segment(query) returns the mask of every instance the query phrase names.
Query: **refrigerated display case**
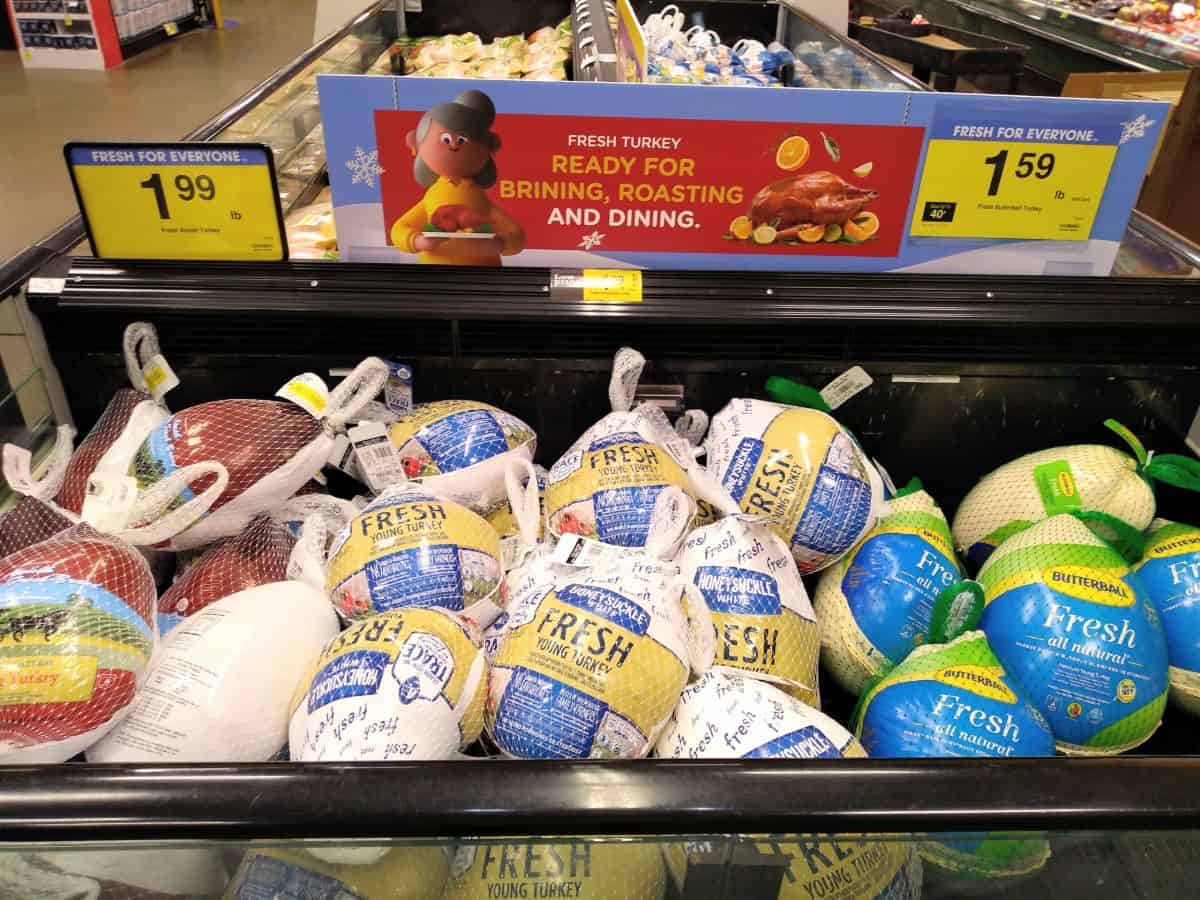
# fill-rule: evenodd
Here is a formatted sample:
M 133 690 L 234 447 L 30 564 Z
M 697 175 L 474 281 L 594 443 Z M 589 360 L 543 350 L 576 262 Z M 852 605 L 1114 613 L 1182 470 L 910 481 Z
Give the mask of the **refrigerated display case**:
M 902 481 L 917 475 L 947 511 L 956 507 L 979 476 L 1021 453 L 1060 444 L 1105 442 L 1104 419 L 1120 418 L 1160 452 L 1188 453 L 1200 440 L 1200 377 L 1195 360 L 1200 314 L 1195 275 L 1200 250 L 1151 222 L 1135 217 L 1116 278 L 644 272 L 642 303 L 599 305 L 551 296 L 547 269 L 489 270 L 300 262 L 277 264 L 120 263 L 71 254 L 83 231 L 70 223 L 3 267 L 0 288 L 37 353 L 32 362 L 47 398 L 43 405 L 23 403 L 13 422 L 33 447 L 36 428 L 67 420 L 87 429 L 126 378 L 120 338 L 129 321 L 151 320 L 179 378 L 173 409 L 223 397 L 267 397 L 297 371 L 332 376 L 369 353 L 410 364 L 418 401 L 465 398 L 495 404 L 528 422 L 538 436 L 538 460 L 549 464 L 607 410 L 606 391 L 614 350 L 635 345 L 652 362 L 644 379 L 670 417 L 692 407 L 715 412 L 732 397 L 758 397 L 770 374 L 821 385 L 851 365 L 862 365 L 874 382 L 837 412 L 864 448 Z M 1200 861 L 1194 830 L 1200 822 L 1200 771 L 1193 720 L 1172 706 L 1160 731 L 1136 753 L 1117 758 L 954 760 L 928 759 L 525 761 L 480 758 L 432 763 L 273 763 L 238 765 L 62 765 L 0 769 L 0 893 L 15 897 L 377 897 L 809 898 L 1001 896 L 1121 898 L 1190 896 Z M 919 850 L 938 860 L 938 844 L 978 849 L 981 831 L 1049 849 L 1044 866 L 1011 878 L 970 877 L 914 862 Z M 395 19 L 374 8 L 197 131 L 197 139 L 216 139 L 275 96 L 292 98 L 330 50 Z M 855 700 L 822 677 L 822 709 L 849 722 Z M 1195 520 L 1190 494 L 1162 489 L 1161 515 Z M 367 63 L 394 40 L 393 31 L 356 58 Z M 359 489 L 330 473 L 335 491 Z

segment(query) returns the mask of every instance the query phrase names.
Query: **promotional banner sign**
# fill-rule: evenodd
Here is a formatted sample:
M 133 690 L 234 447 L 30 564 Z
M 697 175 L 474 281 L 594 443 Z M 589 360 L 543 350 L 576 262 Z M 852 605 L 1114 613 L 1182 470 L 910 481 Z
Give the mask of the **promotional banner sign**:
M 672 85 L 551 83 L 322 75 L 318 80 L 340 252 L 349 261 L 601 268 L 900 271 L 1107 275 L 1169 107 L 1163 103 L 947 94 Z

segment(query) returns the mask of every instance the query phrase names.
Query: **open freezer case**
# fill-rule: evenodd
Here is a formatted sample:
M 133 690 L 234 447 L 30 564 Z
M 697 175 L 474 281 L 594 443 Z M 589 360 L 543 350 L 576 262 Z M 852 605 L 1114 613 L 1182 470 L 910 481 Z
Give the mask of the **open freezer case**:
M 819 686 L 829 745 L 810 740 L 794 758 L 749 759 L 732 750 L 686 759 L 512 761 L 483 743 L 467 747 L 469 759 L 436 762 L 70 763 L 0 768 L 0 897 L 432 898 L 940 898 L 1011 895 L 1106 898 L 1191 896 L 1200 865 L 1194 830 L 1200 822 L 1194 718 L 1173 704 L 1149 741 L 1125 756 L 1093 758 L 857 759 L 844 726 L 853 724 L 855 699 L 822 670 Z M 949 514 L 981 476 L 1018 455 L 1051 446 L 1114 442 L 1103 420 L 1120 419 L 1159 454 L 1192 454 L 1198 434 L 1200 301 L 1190 278 L 1117 277 L 1102 279 L 645 272 L 642 303 L 598 305 L 551 295 L 549 271 L 406 268 L 304 261 L 281 264 L 120 264 L 67 255 L 81 234 L 69 225 L 7 265 L 0 285 L 43 354 L 38 376 L 52 402 L 29 416 L 89 429 L 128 377 L 120 346 L 129 322 L 150 321 L 181 384 L 168 397 L 173 410 L 228 397 L 269 398 L 290 376 L 311 371 L 332 383 L 361 357 L 374 354 L 408 365 L 418 402 L 465 399 L 492 404 L 520 419 L 537 435 L 537 461 L 550 466 L 606 411 L 613 353 L 633 345 L 649 360 L 640 393 L 675 421 L 687 408 L 716 413 L 733 398 L 760 398 L 773 374 L 819 387 L 856 364 L 872 381 L 836 412 L 863 450 L 904 483 L 915 476 Z M 1132 275 L 1182 274 L 1200 259 L 1195 247 L 1137 218 L 1130 237 L 1149 263 L 1128 266 Z M 209 139 L 297 80 L 344 32 L 201 130 Z M 1195 523 L 1193 494 L 1162 486 L 1158 514 Z M 727 746 L 740 744 L 742 721 L 716 716 L 713 734 Z M 29 655 L 10 628 L 0 640 L 1 659 Z M 330 489 L 348 497 L 365 488 L 331 470 Z

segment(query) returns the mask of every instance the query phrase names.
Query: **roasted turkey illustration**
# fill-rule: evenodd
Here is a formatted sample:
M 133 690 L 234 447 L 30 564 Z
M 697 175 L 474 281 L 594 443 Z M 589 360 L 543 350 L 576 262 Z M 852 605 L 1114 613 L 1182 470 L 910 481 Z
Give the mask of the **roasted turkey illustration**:
M 467 206 L 459 204 L 440 206 L 431 217 L 431 223 L 438 231 L 450 233 L 465 229 L 476 229 L 485 223 L 485 219 L 476 211 Z
M 879 192 L 850 185 L 839 176 L 827 171 L 818 171 L 788 177 L 763 188 L 755 195 L 751 205 L 750 216 L 753 225 L 769 224 L 780 230 L 799 225 L 819 225 L 842 224 L 863 210 L 868 204 L 879 196 Z

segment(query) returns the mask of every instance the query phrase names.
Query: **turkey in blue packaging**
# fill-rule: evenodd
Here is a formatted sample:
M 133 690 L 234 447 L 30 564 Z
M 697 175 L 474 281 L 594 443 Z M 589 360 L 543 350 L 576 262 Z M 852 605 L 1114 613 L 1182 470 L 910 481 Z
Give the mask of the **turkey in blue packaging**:
M 604 564 L 532 582 L 508 603 L 509 622 L 491 668 L 485 720 L 490 737 L 505 754 L 520 758 L 637 758 L 647 754 L 675 706 L 691 672 L 706 671 L 712 659 L 712 632 L 701 600 L 692 595 L 685 605 L 675 567 L 640 552 L 612 549 Z
M 940 508 L 924 490 L 917 490 L 889 499 L 878 524 L 855 549 L 821 574 L 814 601 L 817 621 L 821 623 L 822 659 L 840 685 L 857 696 L 868 682 L 902 661 L 924 638 L 930 628 L 933 608 L 940 592 L 964 577 L 953 549 L 949 526 Z
M 1159 725 L 1168 695 L 1168 650 L 1159 614 L 1136 576 L 1121 555 L 1072 515 L 1057 515 L 1006 539 L 989 557 L 978 575 L 987 601 L 980 624 L 999 660 L 1049 721 L 1060 751 L 1074 755 L 1110 755 L 1132 749 L 1147 740 Z
M 990 758 L 1053 757 L 1056 743 L 1047 721 L 995 655 L 982 631 L 969 631 L 944 644 L 922 644 L 865 693 L 859 709 L 856 733 L 870 757 L 896 758 L 959 757 Z M 1049 855 L 1049 845 L 1041 837 L 994 837 L 982 832 L 953 839 L 922 841 L 918 847 L 925 860 L 956 873 L 977 877 L 1024 874 L 1042 867 Z
M 484 628 L 499 614 L 498 595 L 502 574 L 500 539 L 490 524 L 467 507 L 432 494 L 423 485 L 407 484 L 387 489 L 353 518 L 335 538 L 327 563 L 326 588 L 336 609 L 349 620 L 395 609 L 439 607 L 464 613 Z
M 279 391 L 280 400 L 236 399 L 203 403 L 176 413 L 152 431 L 137 450 L 124 477 L 133 481 L 138 492 L 150 492 L 158 483 L 196 464 L 220 464 L 227 473 L 228 482 L 217 492 L 209 479 L 200 479 L 179 492 L 175 501 L 183 506 L 197 497 L 214 493 L 206 515 L 165 536 L 171 549 L 189 549 L 241 531 L 255 515 L 273 510 L 299 490 L 325 465 L 337 433 L 380 389 L 387 374 L 386 363 L 369 357 L 330 392 L 320 378 L 309 373 L 293 379 Z M 139 524 L 129 514 L 116 528 Z M 108 488 L 93 475 L 93 487 Z
M 771 529 L 789 546 L 802 574 L 809 574 L 831 565 L 851 550 L 874 525 L 883 508 L 884 494 L 882 481 L 876 469 L 849 432 L 830 415 L 816 409 L 785 405 L 756 399 L 733 399 L 713 418 L 706 443 L 708 471 L 715 475 L 743 512 L 771 519 Z
M 693 504 L 702 486 L 697 482 L 700 475 L 690 443 L 675 432 L 661 409 L 648 403 L 631 409 L 635 392 L 645 360 L 637 351 L 623 347 L 615 357 L 609 395 L 613 411 L 587 430 L 550 469 L 546 492 L 547 529 L 556 538 L 565 534 L 577 534 L 609 544 L 637 548 L 646 544 L 651 516 L 659 494 L 671 486 L 683 490 Z
M 804 702 L 819 707 L 818 672 L 820 633 L 815 614 L 789 549 L 767 526 L 754 518 L 739 514 L 691 531 L 678 558 L 683 578 L 696 586 L 712 617 L 716 635 L 713 665 L 777 683 Z
M 504 492 L 503 478 L 506 465 L 514 458 L 532 459 L 536 446 L 536 435 L 528 425 L 510 414 L 484 403 L 462 400 L 446 400 L 418 405 L 389 426 L 391 442 L 398 452 L 405 476 L 410 479 L 419 479 L 429 490 L 458 500 L 481 512 L 486 512 L 502 501 Z
M 1166 637 L 1169 663 L 1170 697 L 1177 705 L 1195 715 L 1200 715 L 1200 527 L 1156 519 L 1147 537 L 1143 557 L 1136 567 L 1137 576 L 1149 599 L 1158 610 Z

